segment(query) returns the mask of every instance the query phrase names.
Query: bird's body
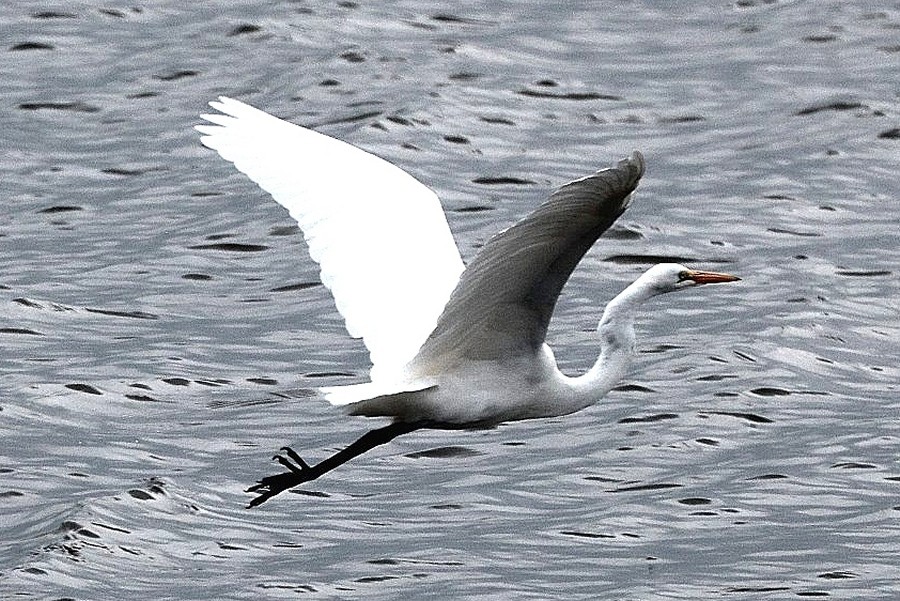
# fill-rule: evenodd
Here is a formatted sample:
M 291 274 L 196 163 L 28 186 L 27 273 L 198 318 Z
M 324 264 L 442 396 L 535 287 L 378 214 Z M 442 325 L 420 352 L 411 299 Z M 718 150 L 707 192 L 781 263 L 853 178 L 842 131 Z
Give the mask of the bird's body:
M 427 421 L 448 427 L 465 426 L 492 426 L 502 422 L 567 414 L 584 407 L 575 390 L 567 385 L 566 378 L 558 370 L 551 349 L 545 345 L 539 353 L 496 360 L 473 360 L 451 367 L 427 381 L 428 385 L 418 390 L 391 393 L 361 400 L 348 405 L 348 413 L 370 417 L 387 416 L 407 422 Z
M 265 478 L 251 490 L 260 493 L 253 506 L 290 487 L 315 478 L 372 447 L 419 427 L 478 428 L 509 421 L 565 415 L 592 405 L 609 392 L 627 373 L 635 342 L 633 321 L 640 304 L 654 296 L 701 284 L 737 280 L 731 275 L 691 270 L 677 263 L 654 265 L 608 304 L 598 324 L 599 360 L 584 374 L 573 378 L 562 374 L 544 337 L 560 291 L 578 262 L 595 241 L 626 210 L 645 168 L 639 152 L 613 167 L 564 185 L 527 217 L 491 238 L 467 266 L 463 265 L 435 194 L 400 169 L 353 146 L 278 119 L 235 100 L 224 98 L 210 104 L 224 114 L 203 116 L 215 125 L 198 125 L 203 141 L 266 190 L 295 217 L 352 336 L 363 337 L 373 363 L 370 382 L 321 388 L 324 397 L 353 415 L 391 417 L 393 424 L 371 432 L 346 449 L 312 467 L 291 451 L 275 457 L 290 471 Z

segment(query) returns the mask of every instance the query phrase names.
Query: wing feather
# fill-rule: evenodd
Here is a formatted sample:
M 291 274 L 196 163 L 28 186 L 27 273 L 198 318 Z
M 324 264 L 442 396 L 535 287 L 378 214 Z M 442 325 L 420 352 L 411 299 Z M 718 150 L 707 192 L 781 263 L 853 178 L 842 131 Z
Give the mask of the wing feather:
M 503 359 L 534 352 L 543 344 L 550 318 L 561 290 L 579 261 L 596 240 L 628 207 L 632 194 L 644 172 L 643 156 L 636 152 L 616 166 L 564 185 L 526 218 L 491 238 L 483 247 L 462 275 L 435 327 L 414 362 L 414 372 L 426 374 L 433 369 L 441 369 L 462 359 Z
M 351 145 L 285 121 L 233 99 L 223 97 L 209 105 L 221 113 L 201 116 L 210 123 L 197 126 L 203 144 L 219 153 L 286 208 L 302 229 L 312 257 L 320 266 L 322 282 L 328 287 L 352 337 L 361 337 L 371 353 L 373 379 L 395 374 L 414 356 L 433 328 L 464 267 L 436 194 L 397 166 Z

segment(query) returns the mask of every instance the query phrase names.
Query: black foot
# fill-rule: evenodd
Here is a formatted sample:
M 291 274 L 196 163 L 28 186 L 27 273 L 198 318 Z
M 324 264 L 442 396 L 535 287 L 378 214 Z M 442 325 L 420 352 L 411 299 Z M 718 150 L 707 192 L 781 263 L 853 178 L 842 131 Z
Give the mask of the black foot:
M 270 498 L 288 489 L 314 479 L 319 475 L 294 451 L 288 447 L 284 447 L 281 450 L 285 455 L 277 454 L 272 458 L 290 471 L 262 478 L 258 483 L 248 488 L 247 492 L 260 494 L 248 504 L 248 509 L 260 505 Z
M 298 454 L 288 447 L 281 448 L 282 453 L 272 458 L 289 471 L 261 479 L 257 484 L 246 491 L 259 494 L 250 502 L 248 508 L 258 506 L 270 498 L 288 489 L 315 479 L 379 445 L 385 444 L 398 436 L 425 427 L 431 427 L 429 422 L 396 422 L 368 432 L 347 447 L 311 466 L 306 463 Z
M 310 466 L 290 447 L 283 447 L 280 449 L 287 457 L 280 455 L 276 455 L 272 458 L 295 473 L 300 474 L 304 473 L 306 470 L 310 470 Z

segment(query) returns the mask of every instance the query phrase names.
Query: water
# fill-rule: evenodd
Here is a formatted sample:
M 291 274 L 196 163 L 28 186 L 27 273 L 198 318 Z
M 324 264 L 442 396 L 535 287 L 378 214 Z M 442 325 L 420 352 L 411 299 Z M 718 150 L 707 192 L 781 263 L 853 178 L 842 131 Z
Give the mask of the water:
M 0 216 L 0 589 L 8 599 L 480 598 L 485 599 L 895 599 L 900 597 L 900 512 L 897 239 L 899 5 L 895 2 L 574 3 L 409 2 L 383 3 L 232 2 L 63 5 L 22 1 L 0 8 L 4 187 Z M 667 297 L 651 305 L 639 325 L 641 353 L 633 374 L 618 392 L 582 414 L 476 432 L 421 432 L 396 440 L 303 489 L 248 512 L 243 488 L 276 468 L 267 461 L 276 448 L 290 443 L 315 460 L 353 440 L 373 423 L 340 416 L 308 392 L 314 386 L 358 380 L 367 370 L 365 349 L 347 336 L 287 214 L 200 143 L 191 128 L 207 101 L 225 93 L 374 151 L 407 169 L 439 192 L 465 259 L 490 235 L 528 212 L 552 187 L 641 149 L 650 167 L 633 208 L 583 262 L 564 293 L 550 332 L 563 370 L 576 373 L 594 359 L 590 333 L 605 302 L 658 255 L 740 274 L 742 283 Z

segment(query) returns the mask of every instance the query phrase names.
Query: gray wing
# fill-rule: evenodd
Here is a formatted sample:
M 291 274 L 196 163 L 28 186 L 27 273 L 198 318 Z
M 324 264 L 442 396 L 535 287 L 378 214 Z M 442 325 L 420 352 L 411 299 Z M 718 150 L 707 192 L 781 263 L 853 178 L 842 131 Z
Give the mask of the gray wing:
M 466 268 L 450 297 L 435 327 L 411 366 L 428 372 L 430 366 L 445 366 L 461 359 L 503 359 L 534 352 L 544 341 L 549 321 L 562 288 L 577 264 L 598 238 L 628 207 L 633 192 L 644 172 L 644 160 L 640 153 L 634 152 L 630 158 L 620 161 L 616 166 L 564 185 L 526 218 L 491 238 Z

